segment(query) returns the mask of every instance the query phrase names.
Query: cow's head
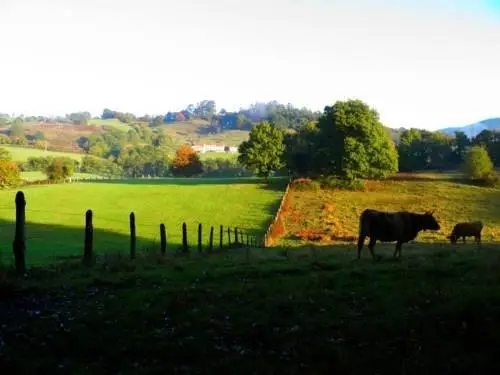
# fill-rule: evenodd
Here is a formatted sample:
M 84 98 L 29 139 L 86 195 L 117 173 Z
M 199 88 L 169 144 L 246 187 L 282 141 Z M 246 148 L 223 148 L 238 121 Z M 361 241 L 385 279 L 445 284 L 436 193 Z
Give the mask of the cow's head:
M 434 211 L 428 211 L 423 215 L 422 216 L 422 229 L 427 230 L 440 230 L 440 226 L 436 219 L 433 217 Z

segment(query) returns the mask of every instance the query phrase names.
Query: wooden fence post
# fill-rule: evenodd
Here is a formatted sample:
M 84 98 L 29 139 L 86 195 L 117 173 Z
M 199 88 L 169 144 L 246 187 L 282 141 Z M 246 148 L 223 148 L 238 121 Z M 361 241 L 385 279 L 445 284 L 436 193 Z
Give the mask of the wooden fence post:
M 246 237 L 246 246 L 249 247 L 249 235 L 247 232 Z
M 25 258 L 26 244 L 25 221 L 25 209 L 26 203 L 23 191 L 18 191 L 15 198 L 16 212 L 15 237 L 13 243 L 13 250 L 15 258 L 15 264 L 16 270 L 18 274 L 24 274 L 26 267 Z
M 167 244 L 167 239 L 165 226 L 162 222 L 162 224 L 160 224 L 160 236 L 161 246 L 160 244 L 161 254 L 165 256 Z
M 187 253 L 189 249 L 188 250 L 187 233 L 187 227 L 185 221 L 182 225 L 182 246 L 183 252 Z
M 89 264 L 91 263 L 93 256 L 93 213 L 90 209 L 86 211 L 85 218 L 85 226 L 84 249 L 84 260 L 83 258 L 84 263 Z
M 219 243 L 220 241 L 219 247 L 221 251 L 223 247 L 223 227 L 224 226 L 220 225 L 220 230 Z
M 231 246 L 231 232 L 230 227 L 227 228 L 228 240 L 228 245 L 230 249 Z
M 239 240 L 238 235 L 238 228 L 236 227 L 235 226 L 234 230 L 235 244 L 237 245 Z
M 214 230 L 213 225 L 210 230 L 209 245 L 209 252 L 211 253 L 213 250 L 213 238 Z
M 198 252 L 202 252 L 202 225 L 203 224 L 199 223 L 198 228 Z
M 135 215 L 132 211 L 129 218 L 130 224 L 130 253 L 131 259 L 135 259 L 136 253 L 136 232 Z

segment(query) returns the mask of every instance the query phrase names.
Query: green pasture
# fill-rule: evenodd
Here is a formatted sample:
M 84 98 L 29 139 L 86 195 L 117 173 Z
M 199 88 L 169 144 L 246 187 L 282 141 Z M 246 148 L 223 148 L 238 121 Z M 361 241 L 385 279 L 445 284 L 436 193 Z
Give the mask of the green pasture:
M 26 212 L 28 249 L 27 254 L 27 263 L 48 262 L 59 256 L 78 256 L 82 254 L 84 217 L 87 208 L 94 211 L 95 248 L 98 253 L 121 251 L 126 253 L 129 248 L 129 213 L 134 212 L 136 216 L 138 251 L 157 251 L 159 247 L 159 224 L 164 223 L 167 228 L 169 251 L 177 249 L 181 242 L 181 224 L 187 222 L 188 237 L 192 250 L 196 252 L 197 228 L 200 222 L 203 227 L 203 242 L 207 244 L 210 226 L 215 227 L 215 242 L 219 243 L 219 225 L 242 228 L 254 235 L 263 235 L 279 204 L 284 189 L 281 180 L 274 180 L 268 185 L 257 179 L 165 179 L 161 180 L 126 180 L 23 187 L 27 203 Z M 0 251 L 5 261 L 11 262 L 11 244 L 14 232 L 14 201 L 16 190 L 0 191 Z
M 54 151 L 47 151 L 40 149 L 7 145 L 0 145 L 1 148 L 5 148 L 10 152 L 14 161 L 18 161 L 22 162 L 26 161 L 30 157 L 45 157 L 49 156 L 54 157 L 68 157 L 75 160 L 80 161 L 86 155 L 82 154 L 73 153 Z

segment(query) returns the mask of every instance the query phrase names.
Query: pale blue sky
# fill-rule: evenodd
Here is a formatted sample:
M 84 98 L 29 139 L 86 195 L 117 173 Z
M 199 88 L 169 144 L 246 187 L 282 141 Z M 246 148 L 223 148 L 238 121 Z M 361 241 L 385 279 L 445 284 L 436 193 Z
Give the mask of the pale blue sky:
M 320 110 L 340 99 L 360 98 L 378 110 L 384 123 L 391 127 L 414 126 L 432 129 L 455 125 L 464 125 L 489 117 L 500 116 L 500 8 L 497 0 L 385 0 L 205 0 L 0 0 L 0 112 L 32 114 L 62 114 L 86 109 L 98 116 L 104 107 L 140 114 L 157 114 L 179 109 L 203 99 L 215 99 L 218 108 L 237 109 L 257 101 L 275 100 Z

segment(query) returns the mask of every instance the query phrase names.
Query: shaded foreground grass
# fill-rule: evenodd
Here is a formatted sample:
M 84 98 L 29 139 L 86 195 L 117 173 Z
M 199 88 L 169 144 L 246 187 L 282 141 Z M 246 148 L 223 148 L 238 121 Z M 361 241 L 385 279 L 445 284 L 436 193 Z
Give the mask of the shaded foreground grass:
M 133 263 L 115 258 L 101 261 L 90 270 L 69 263 L 62 267 L 33 271 L 27 280 L 15 282 L 5 275 L 0 310 L 2 324 L 0 359 L 7 373 L 95 374 L 226 373 L 251 374 L 319 374 L 334 370 L 351 374 L 493 373 L 500 368 L 496 349 L 500 343 L 500 249 L 497 245 L 467 246 L 408 244 L 401 261 L 390 260 L 391 246 L 380 246 L 383 261 L 355 260 L 354 246 L 339 246 L 334 248 L 252 251 L 247 259 L 244 250 L 203 256 L 140 259 Z
M 197 232 L 198 222 L 203 224 L 203 243 L 208 244 L 210 226 L 214 226 L 215 246 L 219 245 L 219 226 L 244 229 L 252 235 L 259 236 L 264 234 L 278 207 L 283 191 L 283 181 L 278 181 L 267 185 L 256 179 L 202 180 L 177 179 L 173 180 L 109 181 L 24 187 L 26 202 L 27 261 L 29 265 L 53 262 L 57 258 L 67 256 L 80 256 L 83 252 L 84 226 L 84 216 L 87 209 L 92 209 L 94 214 L 94 249 L 98 254 L 129 251 L 129 214 L 133 211 L 136 217 L 138 251 L 159 251 L 159 224 L 165 223 L 168 236 L 168 251 L 176 251 L 181 243 L 181 227 L 183 222 L 187 223 L 189 244 L 194 248 L 197 242 Z M 16 191 L 0 191 L 0 256 L 4 263 L 11 264 L 15 212 L 14 199 Z

